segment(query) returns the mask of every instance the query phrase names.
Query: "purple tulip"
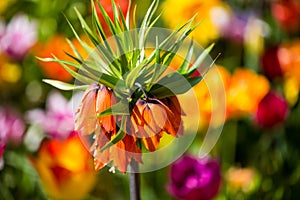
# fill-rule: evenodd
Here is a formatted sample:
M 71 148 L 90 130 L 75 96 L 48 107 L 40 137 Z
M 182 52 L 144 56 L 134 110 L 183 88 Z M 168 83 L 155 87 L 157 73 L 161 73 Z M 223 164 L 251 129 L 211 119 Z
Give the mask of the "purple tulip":
M 288 112 L 288 105 L 284 98 L 282 97 L 278 94 L 274 92 L 269 92 L 261 101 L 258 105 L 258 108 L 256 114 L 256 120 L 258 125 L 262 127 L 269 128 L 271 128 L 281 123 L 287 118 Z
M 16 15 L 10 22 L 7 26 L 8 27 L 4 28 L 0 25 L 0 38 L 0 51 L 1 51 L 15 59 L 21 59 L 27 52 L 35 43 L 37 39 L 37 23 L 34 21 L 30 21 L 27 16 L 23 15 Z
M 11 109 L 5 108 L 0 108 L 0 142 L 7 144 L 18 145 L 22 142 L 25 129 L 25 125 L 23 121 L 15 111 Z
M 28 118 L 31 123 L 38 124 L 47 135 L 52 138 L 57 139 L 67 139 L 70 135 L 74 133 L 74 122 L 71 104 L 58 92 L 51 92 L 48 97 L 46 107 L 46 111 L 40 109 L 36 109 L 28 112 Z
M 219 190 L 221 182 L 221 177 L 220 166 L 218 161 L 207 158 L 197 158 L 189 156 L 184 156 L 179 160 L 172 165 L 170 173 L 170 182 L 168 188 L 169 193 L 175 197 L 182 199 L 191 200 L 209 200 L 216 196 Z

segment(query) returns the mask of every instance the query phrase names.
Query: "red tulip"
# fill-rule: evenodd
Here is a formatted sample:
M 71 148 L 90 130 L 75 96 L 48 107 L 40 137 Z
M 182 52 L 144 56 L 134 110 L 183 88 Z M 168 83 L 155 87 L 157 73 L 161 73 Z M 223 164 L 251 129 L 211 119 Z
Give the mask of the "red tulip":
M 270 92 L 259 102 L 258 107 L 256 114 L 256 120 L 258 125 L 262 127 L 269 128 L 271 128 L 283 122 L 284 122 L 287 117 L 288 113 L 288 105 L 284 98 L 282 97 L 278 94 L 274 92 Z
M 299 30 L 300 26 L 300 20 L 299 22 L 300 14 L 300 3 L 296 0 L 280 0 L 272 4 L 272 13 L 274 17 L 282 28 L 284 30 L 288 32 L 295 32 Z
M 262 57 L 262 68 L 265 75 L 271 80 L 278 77 L 282 77 L 283 75 L 282 67 L 280 63 L 278 52 L 279 52 L 279 48 L 278 46 L 274 46 L 269 48 L 267 48 Z

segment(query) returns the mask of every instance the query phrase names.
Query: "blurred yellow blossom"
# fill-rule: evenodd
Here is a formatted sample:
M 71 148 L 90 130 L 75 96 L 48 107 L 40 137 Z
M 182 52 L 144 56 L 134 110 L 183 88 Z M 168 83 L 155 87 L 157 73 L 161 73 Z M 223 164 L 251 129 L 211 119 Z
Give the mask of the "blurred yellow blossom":
M 178 25 L 183 23 L 191 18 L 196 14 L 196 21 L 201 22 L 200 26 L 190 35 L 203 45 L 206 45 L 210 41 L 218 38 L 219 35 L 217 25 L 215 22 L 216 20 L 216 16 L 214 16 L 214 9 L 219 8 L 224 8 L 228 6 L 220 0 L 212 0 L 208 1 L 204 0 L 167 0 L 162 4 L 163 12 L 162 17 L 166 25 L 173 29 L 177 27 Z
M 4 12 L 10 4 L 11 4 L 16 0 L 3 0 L 1 1 L 0 2 L 0 14 Z
M 245 32 L 245 40 L 244 38 L 245 47 L 248 52 L 248 53 L 252 53 L 260 55 L 263 50 L 264 41 L 264 37 L 267 35 L 269 30 L 267 24 L 261 20 L 255 17 L 250 17 L 247 24 Z
M 22 70 L 20 66 L 16 63 L 11 62 L 6 56 L 2 55 L 0 55 L 0 85 L 2 82 L 9 83 L 15 83 L 19 81 L 21 77 L 22 74 Z
M 254 71 L 247 69 L 237 69 L 232 76 L 230 81 L 229 88 L 227 94 L 227 107 L 229 116 L 240 116 L 246 114 L 250 114 L 255 112 L 258 104 L 261 100 L 268 92 L 270 89 L 270 85 L 268 81 L 264 76 L 256 74 Z
M 66 199 L 83 199 L 93 187 L 96 179 L 96 175 L 94 169 L 91 157 L 89 153 L 84 147 L 77 135 L 74 135 L 65 140 L 47 140 L 43 142 L 36 158 L 32 159 L 32 161 L 40 176 L 43 185 L 48 195 L 53 199 L 57 199 L 61 200 Z
M 298 100 L 299 86 L 298 81 L 293 77 L 289 77 L 291 78 L 287 78 L 284 82 L 284 91 L 285 97 L 290 106 L 296 105 L 295 104 Z

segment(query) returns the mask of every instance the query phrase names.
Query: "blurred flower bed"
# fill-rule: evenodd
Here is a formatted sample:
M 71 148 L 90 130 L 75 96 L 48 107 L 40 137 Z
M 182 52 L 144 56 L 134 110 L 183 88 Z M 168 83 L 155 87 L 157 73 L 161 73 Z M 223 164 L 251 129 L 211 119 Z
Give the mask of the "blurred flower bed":
M 221 136 L 208 158 L 196 158 L 210 121 L 212 109 L 210 92 L 204 82 L 199 83 L 194 90 L 198 99 L 201 113 L 195 113 L 200 116 L 199 132 L 186 154 L 172 165 L 154 172 L 142 174 L 142 199 L 297 199 L 300 195 L 300 106 L 299 102 L 300 76 L 300 0 L 229 0 L 225 1 L 217 0 L 161 0 L 159 9 L 163 13 L 156 25 L 171 29 L 188 20 L 197 13 L 196 18 L 201 23 L 191 36 L 205 48 L 211 43 L 216 43 L 210 57 L 217 58 L 216 66 L 221 75 L 226 94 L 226 119 Z M 74 83 L 72 77 L 58 63 L 38 61 L 37 57 L 49 57 L 53 55 L 62 59 L 71 59 L 65 52 L 72 53 L 72 47 L 65 38 L 69 38 L 84 57 L 87 56 L 76 41 L 68 23 L 68 19 L 77 31 L 81 28 L 73 8 L 77 8 L 87 21 L 91 20 L 90 0 L 0 0 L 0 199 L 128 199 L 129 195 L 128 176 L 118 172 L 114 174 L 106 167 L 98 172 L 94 170 L 92 157 L 85 148 L 74 130 L 72 99 L 72 93 L 59 91 L 42 82 L 43 78 L 55 79 Z M 140 20 L 151 0 L 134 0 L 132 4 L 137 4 L 137 16 Z M 125 14 L 129 3 L 128 0 L 115 0 Z M 100 0 L 107 12 L 111 13 L 112 9 L 110 0 Z M 100 20 L 104 20 L 99 11 Z M 83 41 L 86 36 L 80 35 Z

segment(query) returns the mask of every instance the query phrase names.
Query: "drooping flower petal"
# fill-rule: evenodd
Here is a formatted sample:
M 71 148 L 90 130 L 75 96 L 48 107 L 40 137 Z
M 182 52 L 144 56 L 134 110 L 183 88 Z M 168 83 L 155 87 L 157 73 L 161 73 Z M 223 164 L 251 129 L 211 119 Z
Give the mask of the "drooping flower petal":
M 133 112 L 131 116 L 131 119 L 134 129 L 133 131 L 135 136 L 141 139 L 146 149 L 150 151 L 155 151 L 159 145 L 159 141 L 162 135 L 161 133 L 162 131 L 163 125 L 158 126 L 157 121 L 157 119 L 155 119 L 155 116 L 161 113 L 155 113 L 151 110 L 151 106 L 153 109 L 153 105 L 149 105 L 152 103 L 148 103 L 144 100 L 138 100 L 135 107 L 133 108 Z
M 181 118 L 182 115 L 184 114 L 180 106 L 180 104 L 177 97 L 175 96 L 173 96 L 165 99 L 166 105 L 169 109 L 172 112 L 167 112 L 168 116 L 168 120 L 166 122 L 164 129 L 168 134 L 172 134 L 171 135 L 176 137 L 184 135 L 183 134 L 183 122 Z
M 75 130 L 79 132 L 80 134 L 85 135 L 91 134 L 91 133 L 95 131 L 96 127 L 97 118 L 96 109 L 96 105 L 97 93 L 99 89 L 99 85 L 95 83 L 95 84 L 90 85 L 88 89 L 86 91 L 81 102 L 81 104 L 79 108 L 76 113 L 75 126 Z
M 133 158 L 136 162 L 142 163 L 142 159 L 141 154 L 142 156 L 140 149 L 137 147 L 135 138 L 127 134 L 124 138 L 113 146 L 101 152 L 96 150 L 97 154 L 96 152 L 94 159 L 95 169 L 99 170 L 109 163 L 111 160 L 112 162 L 112 166 L 117 167 L 121 172 L 125 173 L 127 170 L 128 165 L 129 165 Z M 107 136 L 104 135 L 106 134 L 100 134 L 98 140 L 99 147 L 100 147 L 105 145 L 107 140 Z
M 98 91 L 97 95 L 96 106 L 96 113 L 99 114 L 105 110 L 109 108 L 114 104 L 116 103 L 116 99 L 114 95 L 106 86 L 102 86 Z M 116 126 L 115 117 L 112 115 L 108 116 L 105 116 L 98 119 L 98 123 L 104 128 L 106 132 L 111 132 L 116 130 Z
M 106 133 L 106 134 L 102 132 L 104 131 L 98 130 L 97 130 L 95 134 L 95 141 L 91 148 L 91 152 L 93 152 L 94 160 L 94 164 L 95 170 L 99 170 L 109 163 L 110 161 L 110 148 L 107 149 L 102 152 L 98 151 L 110 140 L 110 136 Z

